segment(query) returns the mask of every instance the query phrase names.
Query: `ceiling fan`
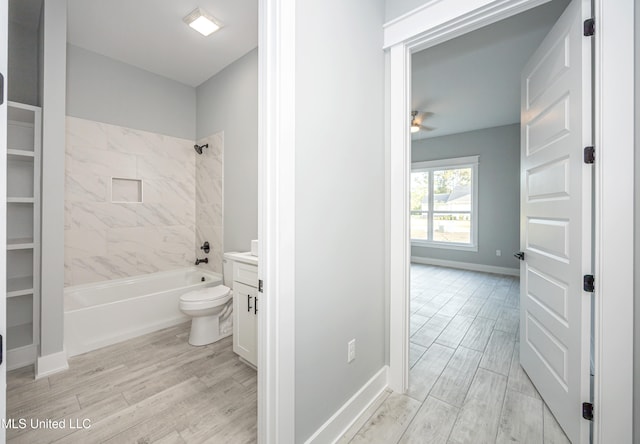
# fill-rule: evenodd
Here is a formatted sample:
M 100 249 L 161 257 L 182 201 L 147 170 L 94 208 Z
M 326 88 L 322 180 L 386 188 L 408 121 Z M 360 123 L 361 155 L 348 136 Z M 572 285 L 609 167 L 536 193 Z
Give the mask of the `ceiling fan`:
M 415 111 L 411 111 L 411 124 L 410 129 L 411 133 L 416 133 L 421 130 L 428 131 L 432 131 L 436 129 L 435 127 L 424 126 L 421 124 L 425 117 L 426 118 L 434 113 L 428 112 L 424 112 L 420 113 L 419 111 Z M 422 119 L 418 122 L 418 114 L 422 115 Z

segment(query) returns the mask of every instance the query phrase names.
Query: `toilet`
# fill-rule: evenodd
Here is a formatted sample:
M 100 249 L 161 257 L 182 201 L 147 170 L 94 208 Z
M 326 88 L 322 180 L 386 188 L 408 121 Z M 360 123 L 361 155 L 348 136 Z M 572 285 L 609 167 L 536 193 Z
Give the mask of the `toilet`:
M 219 286 L 207 287 L 194 291 L 185 294 L 180 297 L 179 307 L 182 312 L 192 318 L 191 328 L 188 342 L 192 345 L 199 346 L 210 344 L 230 335 L 231 333 L 232 290 L 224 285 L 217 285 Z M 224 326 L 222 321 L 227 321 Z

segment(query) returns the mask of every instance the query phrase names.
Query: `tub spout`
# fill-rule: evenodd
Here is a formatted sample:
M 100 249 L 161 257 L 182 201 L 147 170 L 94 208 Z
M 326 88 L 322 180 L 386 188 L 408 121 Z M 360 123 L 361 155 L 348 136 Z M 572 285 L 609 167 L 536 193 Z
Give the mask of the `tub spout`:
M 205 259 L 196 259 L 195 264 L 196 266 L 200 264 L 201 263 L 209 264 L 208 263 L 208 258 L 203 258 Z

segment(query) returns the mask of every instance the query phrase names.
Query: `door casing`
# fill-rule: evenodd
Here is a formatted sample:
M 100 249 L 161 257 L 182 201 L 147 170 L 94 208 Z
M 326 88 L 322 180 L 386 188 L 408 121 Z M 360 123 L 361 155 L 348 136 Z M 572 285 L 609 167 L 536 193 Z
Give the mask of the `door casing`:
M 594 167 L 595 235 L 594 250 L 596 283 L 595 312 L 594 443 L 632 442 L 633 330 L 633 244 L 634 196 L 633 177 L 634 117 L 633 40 L 634 0 L 621 0 L 614 2 L 595 0 L 594 15 L 596 22 L 594 70 L 594 138 L 597 155 Z M 386 128 L 388 132 L 387 213 L 389 218 L 388 247 L 389 267 L 388 284 L 390 313 L 389 330 L 389 387 L 398 392 L 405 392 L 408 387 L 409 289 L 410 251 L 409 230 L 409 190 L 411 138 L 409 132 L 411 53 L 430 47 L 545 3 L 547 0 L 476 0 L 450 1 L 428 1 L 422 6 L 384 25 L 384 47 L 388 52 L 388 96 Z

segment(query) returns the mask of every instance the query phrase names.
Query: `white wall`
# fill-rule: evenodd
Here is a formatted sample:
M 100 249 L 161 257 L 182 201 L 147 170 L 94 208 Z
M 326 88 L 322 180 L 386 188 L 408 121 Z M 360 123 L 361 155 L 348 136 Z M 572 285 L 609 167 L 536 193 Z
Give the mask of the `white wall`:
M 224 251 L 249 251 L 251 239 L 257 239 L 258 213 L 258 75 L 258 49 L 254 49 L 196 88 L 197 106 L 197 140 L 219 132 L 224 132 Z
M 412 142 L 412 162 L 479 155 L 478 182 L 478 252 L 412 246 L 412 256 L 455 261 L 517 269 L 519 265 L 512 253 L 519 251 L 520 183 L 520 124 L 503 126 L 420 140 Z M 502 256 L 496 256 L 496 250 L 501 250 Z
M 384 289 L 385 240 L 384 99 L 384 55 L 382 49 L 383 2 L 367 0 L 310 2 L 301 0 L 296 3 L 296 109 L 295 292 L 295 413 L 295 442 L 304 442 L 375 374 L 385 365 L 385 312 Z M 347 364 L 347 341 L 356 339 L 356 360 Z
M 67 117 L 65 179 L 65 286 L 83 284 L 190 266 L 194 260 L 196 212 L 196 154 L 193 148 L 194 141 L 75 117 Z M 120 181 L 130 192 L 125 194 L 112 191 L 112 178 L 133 179 L 141 181 Z
M 201 258 L 207 257 L 210 261 L 206 264 L 202 263 L 199 267 L 223 274 L 223 241 L 224 225 L 223 221 L 224 167 L 224 133 L 220 132 L 197 141 L 200 146 L 207 144 L 209 148 L 203 149 L 202 154 L 195 156 L 196 181 L 195 193 L 196 197 L 196 225 L 195 230 L 196 240 L 194 257 Z M 205 254 L 201 247 L 205 241 L 210 243 L 210 252 Z
M 116 60 L 69 44 L 67 48 L 67 115 L 181 138 L 196 140 L 196 102 L 194 88 Z

